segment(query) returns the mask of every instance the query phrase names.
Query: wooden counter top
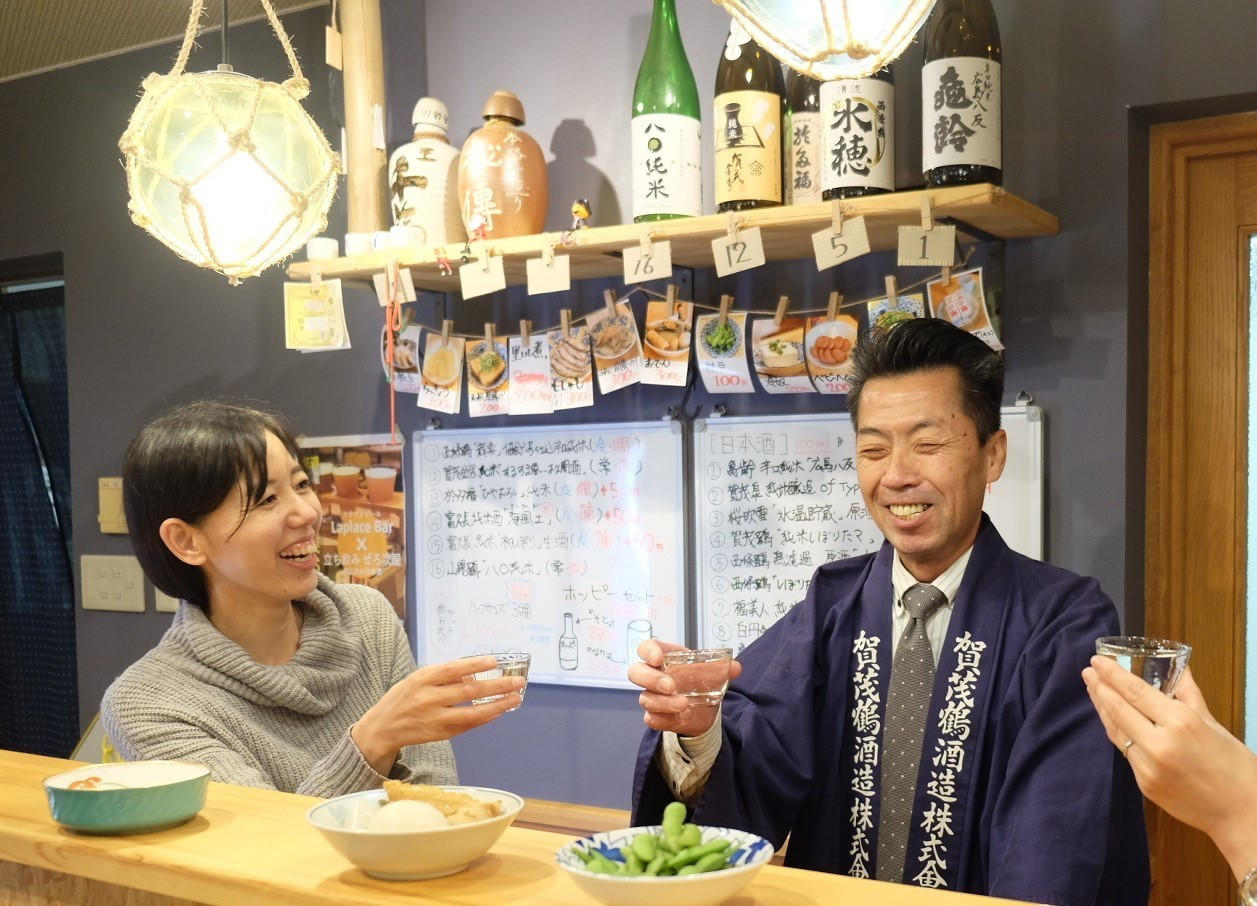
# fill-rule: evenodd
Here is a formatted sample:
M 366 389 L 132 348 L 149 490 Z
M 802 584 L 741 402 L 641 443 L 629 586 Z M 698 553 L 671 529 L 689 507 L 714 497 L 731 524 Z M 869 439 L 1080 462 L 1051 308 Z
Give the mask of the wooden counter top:
M 590 902 L 555 862 L 555 852 L 570 836 L 511 826 L 490 852 L 457 875 L 425 881 L 389 882 L 369 878 L 333 850 L 306 821 L 305 814 L 316 798 L 211 782 L 205 809 L 186 825 L 149 834 L 114 837 L 78 836 L 51 820 L 41 780 L 78 763 L 0 750 L 0 903 L 71 903 L 166 904 L 191 901 L 234 906 L 284 904 L 461 904 L 573 906 Z M 809 906 L 841 902 L 875 906 L 993 906 L 1011 901 L 925 890 L 767 865 L 732 906 Z

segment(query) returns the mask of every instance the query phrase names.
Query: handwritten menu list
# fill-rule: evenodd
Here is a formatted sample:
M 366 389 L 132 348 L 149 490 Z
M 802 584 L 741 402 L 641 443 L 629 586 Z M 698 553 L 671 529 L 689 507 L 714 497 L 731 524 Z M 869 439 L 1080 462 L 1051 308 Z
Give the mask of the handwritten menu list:
M 699 643 L 734 647 L 735 656 L 806 595 L 814 569 L 826 562 L 875 550 L 883 541 L 864 505 L 856 478 L 854 449 L 849 420 L 827 415 L 812 419 L 792 417 L 790 421 L 747 423 L 740 419 L 715 419 L 695 424 L 695 468 L 699 476 L 698 513 L 699 534 L 696 560 L 699 594 Z
M 706 419 L 695 421 L 693 438 L 697 536 L 694 561 L 697 578 L 697 641 L 704 646 L 726 645 L 740 652 L 805 596 L 815 569 L 826 562 L 877 550 L 884 540 L 863 503 L 856 474 L 854 431 L 848 414 Z M 1035 559 L 1043 557 L 1043 443 L 1041 410 L 1030 405 L 1002 408 L 1001 419 L 1008 436 L 1008 458 L 1002 475 L 985 497 L 983 508 L 1011 548 Z
M 680 432 L 674 423 L 653 423 L 473 431 L 427 431 L 414 435 L 418 543 L 425 554 L 415 576 L 421 609 L 421 659 L 430 664 L 488 650 L 517 650 L 532 653 L 530 681 L 628 687 L 626 671 L 640 641 L 653 635 L 669 639 L 684 638 L 684 529 Z

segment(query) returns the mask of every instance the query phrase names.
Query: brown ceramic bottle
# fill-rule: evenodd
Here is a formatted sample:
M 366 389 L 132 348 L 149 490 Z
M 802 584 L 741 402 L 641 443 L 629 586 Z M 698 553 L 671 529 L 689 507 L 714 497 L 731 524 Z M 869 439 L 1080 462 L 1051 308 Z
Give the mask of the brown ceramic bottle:
M 473 133 L 464 144 L 459 161 L 458 186 L 462 217 L 470 237 L 490 239 L 537 234 L 544 230 L 548 202 L 548 187 L 545 157 L 538 143 L 519 127 L 525 123 L 524 110 L 518 97 L 511 92 L 497 91 L 488 99 L 483 112 L 485 125 Z

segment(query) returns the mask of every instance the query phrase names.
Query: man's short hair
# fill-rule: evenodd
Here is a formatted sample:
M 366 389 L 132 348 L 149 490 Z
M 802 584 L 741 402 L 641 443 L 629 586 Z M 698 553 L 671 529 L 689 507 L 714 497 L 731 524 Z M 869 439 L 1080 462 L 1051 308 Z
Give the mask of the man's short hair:
M 243 487 L 241 519 L 260 501 L 267 484 L 267 434 L 274 434 L 299 462 L 297 442 L 287 424 L 276 415 L 229 402 L 199 401 L 170 410 L 145 426 L 130 443 L 125 455 L 123 469 L 123 498 L 125 517 L 135 554 L 149 580 L 165 594 L 208 610 L 208 591 L 202 569 L 173 555 L 160 536 L 161 523 L 174 517 L 196 526 Z
M 903 375 L 939 368 L 956 368 L 961 380 L 963 409 L 977 428 L 979 443 L 984 445 L 1000 427 L 1000 409 L 1004 388 L 1004 362 L 1002 356 L 977 337 L 945 320 L 934 318 L 915 318 L 886 329 L 876 329 L 856 346 L 853 356 L 853 378 L 848 397 L 848 410 L 858 431 L 860 397 L 864 386 L 870 379 Z

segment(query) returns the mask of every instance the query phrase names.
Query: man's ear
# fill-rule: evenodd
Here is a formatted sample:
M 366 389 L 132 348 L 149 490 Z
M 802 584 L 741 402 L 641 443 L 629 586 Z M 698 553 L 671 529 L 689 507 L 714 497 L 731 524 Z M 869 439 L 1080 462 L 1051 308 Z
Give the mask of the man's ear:
M 203 548 L 203 535 L 198 529 L 181 519 L 171 517 L 164 521 L 159 528 L 159 535 L 169 550 L 183 562 L 196 566 L 204 565 L 208 557 Z

